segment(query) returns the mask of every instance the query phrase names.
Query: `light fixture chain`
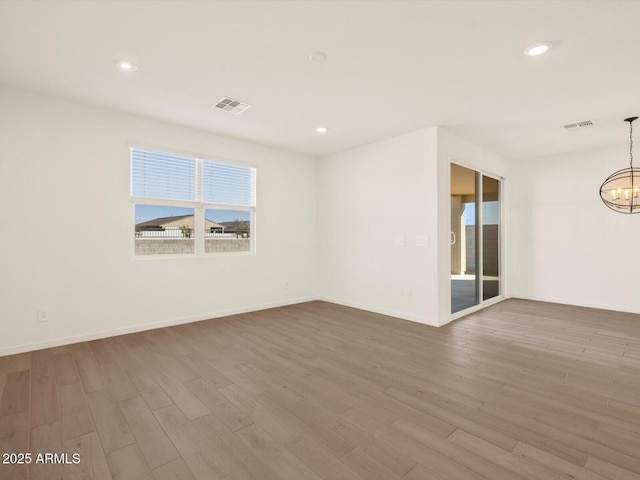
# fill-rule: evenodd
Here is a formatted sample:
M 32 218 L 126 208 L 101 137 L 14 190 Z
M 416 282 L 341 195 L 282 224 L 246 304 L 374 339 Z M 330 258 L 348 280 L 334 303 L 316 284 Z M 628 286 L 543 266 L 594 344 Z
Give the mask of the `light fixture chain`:
M 633 134 L 632 136 L 633 130 L 633 121 L 631 121 L 630 124 L 630 166 L 633 170 Z

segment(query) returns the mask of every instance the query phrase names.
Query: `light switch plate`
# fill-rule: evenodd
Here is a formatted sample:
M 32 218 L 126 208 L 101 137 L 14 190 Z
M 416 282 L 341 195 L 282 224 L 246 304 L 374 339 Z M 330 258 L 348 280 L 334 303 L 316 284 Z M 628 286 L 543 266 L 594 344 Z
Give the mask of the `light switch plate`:
M 429 246 L 430 242 L 430 240 L 428 236 L 418 236 L 416 241 L 416 245 L 422 247 L 424 247 Z

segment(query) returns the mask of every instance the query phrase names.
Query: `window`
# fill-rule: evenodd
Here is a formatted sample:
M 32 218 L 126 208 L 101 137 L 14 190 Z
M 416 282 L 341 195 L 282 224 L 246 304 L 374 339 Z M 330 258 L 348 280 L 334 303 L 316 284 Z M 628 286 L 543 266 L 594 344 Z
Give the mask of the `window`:
M 131 152 L 131 200 L 134 206 L 135 218 L 135 255 L 199 255 L 213 253 L 253 252 L 256 202 L 256 169 L 251 167 L 133 148 Z

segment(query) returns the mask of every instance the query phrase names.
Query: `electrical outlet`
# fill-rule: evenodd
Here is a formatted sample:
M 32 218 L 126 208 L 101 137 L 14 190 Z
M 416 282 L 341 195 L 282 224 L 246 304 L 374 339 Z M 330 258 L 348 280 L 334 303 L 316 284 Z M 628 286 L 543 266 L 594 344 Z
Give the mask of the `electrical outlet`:
M 413 298 L 413 291 L 409 290 L 407 290 L 405 296 L 407 301 L 411 301 Z
M 284 288 L 285 290 L 289 290 L 290 288 L 290 284 L 287 280 L 285 283 L 284 281 Z
M 48 322 L 49 318 L 47 309 L 41 308 L 37 310 L 37 322 Z

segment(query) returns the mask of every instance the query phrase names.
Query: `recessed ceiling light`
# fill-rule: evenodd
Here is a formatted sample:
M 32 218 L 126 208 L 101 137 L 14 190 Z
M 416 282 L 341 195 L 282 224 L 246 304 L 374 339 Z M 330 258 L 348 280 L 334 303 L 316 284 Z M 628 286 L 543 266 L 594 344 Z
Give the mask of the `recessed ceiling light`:
M 532 45 L 525 49 L 524 54 L 528 56 L 537 56 L 543 54 L 548 51 L 551 47 L 551 44 L 547 43 L 540 43 L 538 44 Z
M 314 62 L 318 63 L 322 63 L 326 61 L 327 57 L 326 53 L 321 51 L 317 51 L 310 54 L 309 59 Z
M 117 67 L 121 70 L 127 72 L 131 72 L 136 71 L 138 67 L 134 64 L 128 61 L 121 60 L 117 60 L 116 63 Z
M 316 128 L 316 132 L 319 134 L 323 134 L 328 132 L 328 128 L 323 126 L 320 126 Z

